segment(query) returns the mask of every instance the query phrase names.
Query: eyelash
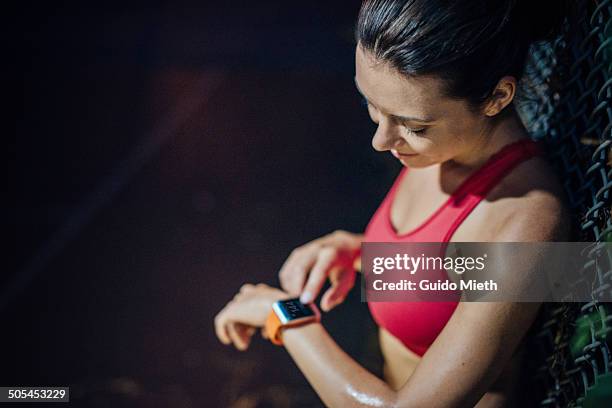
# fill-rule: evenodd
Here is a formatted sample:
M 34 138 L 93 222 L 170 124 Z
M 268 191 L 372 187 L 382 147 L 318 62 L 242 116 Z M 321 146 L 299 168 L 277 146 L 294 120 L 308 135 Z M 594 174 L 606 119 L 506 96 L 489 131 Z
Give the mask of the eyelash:
M 405 128 L 407 132 L 412 133 L 418 134 L 421 133 L 421 134 L 425 132 L 426 130 L 426 128 L 416 129 L 412 129 L 404 125 L 404 129 Z M 362 97 L 361 100 L 361 104 L 366 107 L 369 107 L 370 105 L 368 100 L 364 97 Z
M 408 131 L 410 133 L 421 134 L 425 132 L 426 130 L 425 128 L 417 129 L 411 129 L 407 127 L 404 126 L 407 132 Z

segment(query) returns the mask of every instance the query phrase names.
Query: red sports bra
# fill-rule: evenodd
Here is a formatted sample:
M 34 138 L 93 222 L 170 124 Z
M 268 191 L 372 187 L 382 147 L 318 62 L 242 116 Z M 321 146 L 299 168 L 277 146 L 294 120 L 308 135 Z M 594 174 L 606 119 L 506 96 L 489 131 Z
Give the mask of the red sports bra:
M 398 235 L 391 223 L 390 209 L 398 186 L 409 169 L 405 166 L 400 172 L 383 201 L 369 222 L 364 235 L 364 242 L 449 242 L 457 228 L 495 185 L 519 163 L 541 152 L 537 143 L 528 138 L 507 145 L 490 157 L 486 163 L 468 177 L 447 200 L 444 204 L 435 211 L 423 224 L 409 232 Z M 368 305 L 373 318 L 378 325 L 384 328 L 403 343 L 408 348 L 417 354 L 422 356 L 440 333 L 450 318 L 458 304 L 457 302 L 369 302 Z

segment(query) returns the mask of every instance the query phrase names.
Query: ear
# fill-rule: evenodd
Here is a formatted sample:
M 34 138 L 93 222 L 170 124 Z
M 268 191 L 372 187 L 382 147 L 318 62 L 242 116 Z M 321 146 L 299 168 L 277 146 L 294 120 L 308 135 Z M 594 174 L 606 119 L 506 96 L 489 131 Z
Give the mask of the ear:
M 517 82 L 515 78 L 511 76 L 504 76 L 499 81 L 485 105 L 484 110 L 484 115 L 491 117 L 496 115 L 512 102 L 516 92 Z

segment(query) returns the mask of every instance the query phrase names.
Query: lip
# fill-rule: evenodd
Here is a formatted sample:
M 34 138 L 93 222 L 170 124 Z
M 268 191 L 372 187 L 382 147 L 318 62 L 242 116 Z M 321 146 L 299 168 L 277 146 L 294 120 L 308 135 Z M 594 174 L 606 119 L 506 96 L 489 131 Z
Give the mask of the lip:
M 391 152 L 392 153 L 394 157 L 398 158 L 398 159 L 402 157 L 412 157 L 418 155 L 416 154 L 412 154 L 400 153 L 396 150 L 392 149 Z

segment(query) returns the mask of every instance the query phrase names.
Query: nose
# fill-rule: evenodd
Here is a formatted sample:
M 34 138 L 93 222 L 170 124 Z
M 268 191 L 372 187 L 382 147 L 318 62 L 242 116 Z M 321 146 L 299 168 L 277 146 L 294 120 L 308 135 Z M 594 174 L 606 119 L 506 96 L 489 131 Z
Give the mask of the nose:
M 403 139 L 402 139 L 396 126 L 391 125 L 387 119 L 381 119 L 378 124 L 378 126 L 372 140 L 372 147 L 377 151 L 381 152 L 390 150 L 396 148 L 403 143 Z

